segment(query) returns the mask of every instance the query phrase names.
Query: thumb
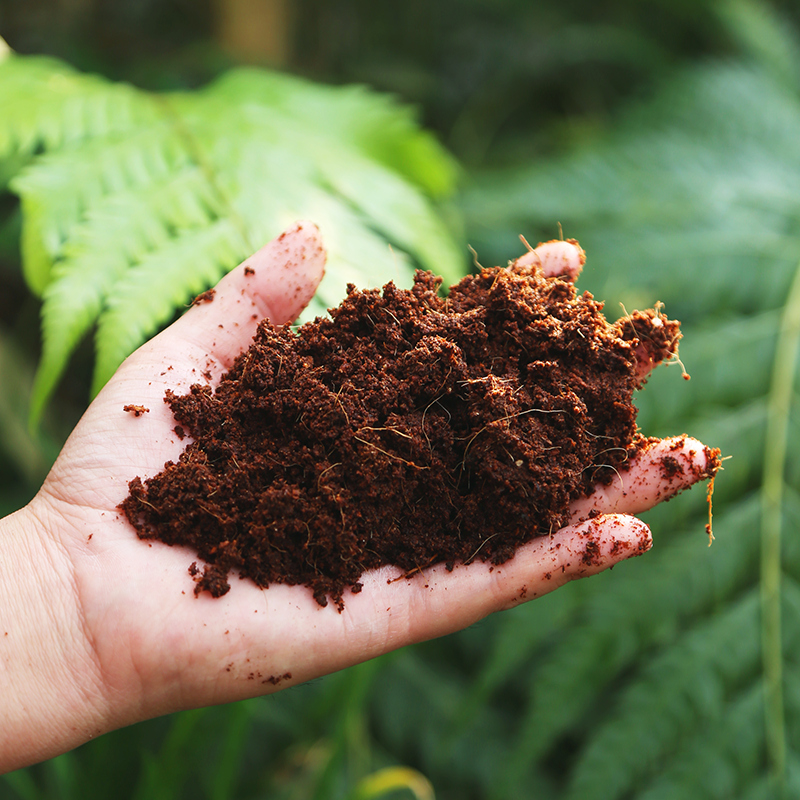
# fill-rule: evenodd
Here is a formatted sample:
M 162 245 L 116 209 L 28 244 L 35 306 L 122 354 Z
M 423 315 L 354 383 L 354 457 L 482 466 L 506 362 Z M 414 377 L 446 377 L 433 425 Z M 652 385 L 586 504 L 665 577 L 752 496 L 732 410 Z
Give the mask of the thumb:
M 222 369 L 228 369 L 237 355 L 248 346 L 260 320 L 266 318 L 277 326 L 293 321 L 311 300 L 324 273 L 326 254 L 318 227 L 313 222 L 299 221 L 268 243 L 227 275 L 214 288 L 196 298 L 192 308 L 154 341 L 163 347 L 162 337 L 169 337 L 172 344 L 181 340 L 192 350 L 217 362 Z

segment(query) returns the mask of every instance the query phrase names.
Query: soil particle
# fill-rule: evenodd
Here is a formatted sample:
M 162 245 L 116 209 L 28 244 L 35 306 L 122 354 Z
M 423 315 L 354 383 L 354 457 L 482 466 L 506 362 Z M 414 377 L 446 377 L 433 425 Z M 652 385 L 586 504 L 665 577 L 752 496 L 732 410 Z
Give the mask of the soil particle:
M 600 564 L 602 561 L 601 549 L 599 544 L 595 539 L 590 539 L 586 544 L 581 559 L 582 563 L 588 566 L 592 566 Z
M 626 541 L 618 539 L 614 541 L 610 551 L 610 555 L 616 556 L 622 551 L 630 549 L 631 545 Z
M 150 409 L 141 405 L 128 404 L 128 405 L 123 406 L 123 411 L 128 413 L 132 413 L 134 417 L 138 417 L 150 411 Z
M 617 323 L 622 338 L 635 344 L 640 386 L 644 384 L 647 376 L 654 365 L 669 355 L 677 357 L 677 344 L 681 337 L 678 321 L 668 321 L 661 311 L 663 305 L 659 303 L 654 308 L 643 311 L 634 311 L 623 318 Z M 684 370 L 683 377 L 688 380 L 690 376 Z
M 678 459 L 672 456 L 664 456 L 660 461 L 661 470 L 665 479 L 670 480 L 683 475 L 684 470 Z
M 342 305 L 295 332 L 261 321 L 250 349 L 240 355 L 216 389 L 195 384 L 183 397 L 168 390 L 165 398 L 178 424 L 174 430 L 193 437 L 177 463 L 168 462 L 161 473 L 146 480 L 135 478 L 121 507 L 141 538 L 191 546 L 205 566 L 191 565 L 197 592 L 225 595 L 231 570 L 263 587 L 275 582 L 309 585 L 317 602 L 343 607 L 345 590 L 361 591 L 360 575 L 388 563 L 410 575 L 438 562 L 448 568 L 477 559 L 496 565 L 508 560 L 522 543 L 568 524 L 570 502 L 613 480 L 645 440 L 637 433 L 632 394 L 643 382 L 642 358 L 654 363 L 676 355 L 679 329 L 656 308 L 609 325 L 590 293 L 579 294 L 569 279 L 545 276 L 537 265 L 488 268 L 465 278 L 441 298 L 439 278 L 419 271 L 410 291 L 388 284 L 381 290 L 358 291 L 352 284 Z M 582 561 L 593 564 L 598 554 L 588 542 Z
M 215 289 L 212 288 L 205 291 L 195 297 L 190 305 L 195 306 L 204 303 L 212 302 L 214 298 L 215 294 Z

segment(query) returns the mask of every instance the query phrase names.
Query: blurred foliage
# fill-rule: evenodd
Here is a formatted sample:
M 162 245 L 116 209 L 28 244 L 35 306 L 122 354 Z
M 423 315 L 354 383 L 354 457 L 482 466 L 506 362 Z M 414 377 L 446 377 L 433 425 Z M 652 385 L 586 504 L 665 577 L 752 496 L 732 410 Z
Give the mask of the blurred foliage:
M 407 798 L 428 779 L 440 800 L 516 797 L 661 800 L 799 797 L 800 786 L 800 463 L 791 445 L 800 435 L 796 373 L 800 318 L 800 41 L 795 5 L 744 0 L 546 5 L 517 2 L 443 2 L 423 21 L 421 4 L 411 3 L 396 22 L 353 1 L 318 10 L 298 37 L 326 43 L 299 66 L 339 81 L 361 79 L 424 103 L 424 117 L 468 166 L 460 202 L 465 228 L 482 264 L 500 263 L 519 254 L 518 233 L 532 240 L 563 234 L 579 238 L 589 257 L 580 285 L 608 303 L 608 313 L 665 302 L 668 315 L 683 320 L 682 359 L 693 379 L 687 384 L 674 366 L 657 371 L 639 397 L 641 429 L 654 436 L 688 431 L 731 456 L 715 484 L 714 546 L 706 547 L 707 502 L 700 488 L 648 513 L 657 546 L 644 558 L 492 618 L 458 635 L 430 642 L 265 699 L 177 715 L 116 732 L 78 750 L 0 781 L 0 797 L 187 797 L 354 798 L 387 775 L 405 775 L 408 782 L 386 797 Z M 582 30 L 581 46 L 565 46 Z

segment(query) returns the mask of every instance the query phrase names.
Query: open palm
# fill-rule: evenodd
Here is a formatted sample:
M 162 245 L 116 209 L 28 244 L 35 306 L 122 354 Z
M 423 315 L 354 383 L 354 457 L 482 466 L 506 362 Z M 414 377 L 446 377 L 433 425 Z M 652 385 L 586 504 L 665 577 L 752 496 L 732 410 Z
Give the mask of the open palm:
M 535 598 L 574 578 L 596 573 L 651 546 L 650 532 L 633 516 L 706 475 L 708 451 L 689 438 L 658 443 L 640 455 L 622 482 L 599 490 L 573 507 L 576 524 L 524 546 L 512 560 L 492 570 L 479 561 L 449 572 L 441 565 L 397 581 L 401 573 L 391 566 L 363 576 L 364 591 L 346 597 L 344 611 L 318 605 L 306 587 L 275 585 L 264 591 L 248 581 L 235 582 L 231 591 L 220 599 L 193 595 L 194 584 L 186 568 L 194 557 L 187 549 L 141 541 L 118 508 L 133 477 L 156 475 L 167 460 L 176 460 L 185 445 L 174 432 L 175 420 L 163 400 L 166 389 L 184 393 L 192 383 L 215 383 L 250 340 L 262 316 L 278 324 L 294 319 L 312 296 L 323 273 L 325 256 L 317 228 L 300 222 L 223 279 L 212 295 L 196 303 L 180 320 L 133 354 L 99 395 L 73 433 L 39 494 L 15 519 L 6 541 L 16 542 L 19 571 L 34 563 L 33 576 L 21 584 L 18 600 L 21 618 L 39 630 L 37 647 L 46 651 L 33 707 L 57 701 L 60 707 L 47 734 L 40 734 L 35 748 L 0 765 L 11 768 L 56 754 L 110 729 L 180 709 L 225 702 L 265 693 L 357 663 L 406 644 L 456 631 L 495 611 Z M 655 464 L 666 449 L 682 464 L 683 471 L 667 480 Z

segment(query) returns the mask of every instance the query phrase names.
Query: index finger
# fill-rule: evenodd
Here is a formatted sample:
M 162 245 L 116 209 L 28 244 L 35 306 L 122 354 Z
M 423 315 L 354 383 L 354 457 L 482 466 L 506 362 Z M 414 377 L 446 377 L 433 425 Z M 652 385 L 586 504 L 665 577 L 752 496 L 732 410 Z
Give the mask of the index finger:
M 249 343 L 261 319 L 265 318 L 277 326 L 293 321 L 311 300 L 324 273 L 326 253 L 318 227 L 312 222 L 298 221 L 247 259 L 227 275 L 212 289 L 196 298 L 192 308 L 169 329 L 169 335 L 175 339 L 182 338 L 192 347 L 214 359 L 218 371 L 229 369 L 234 360 Z

